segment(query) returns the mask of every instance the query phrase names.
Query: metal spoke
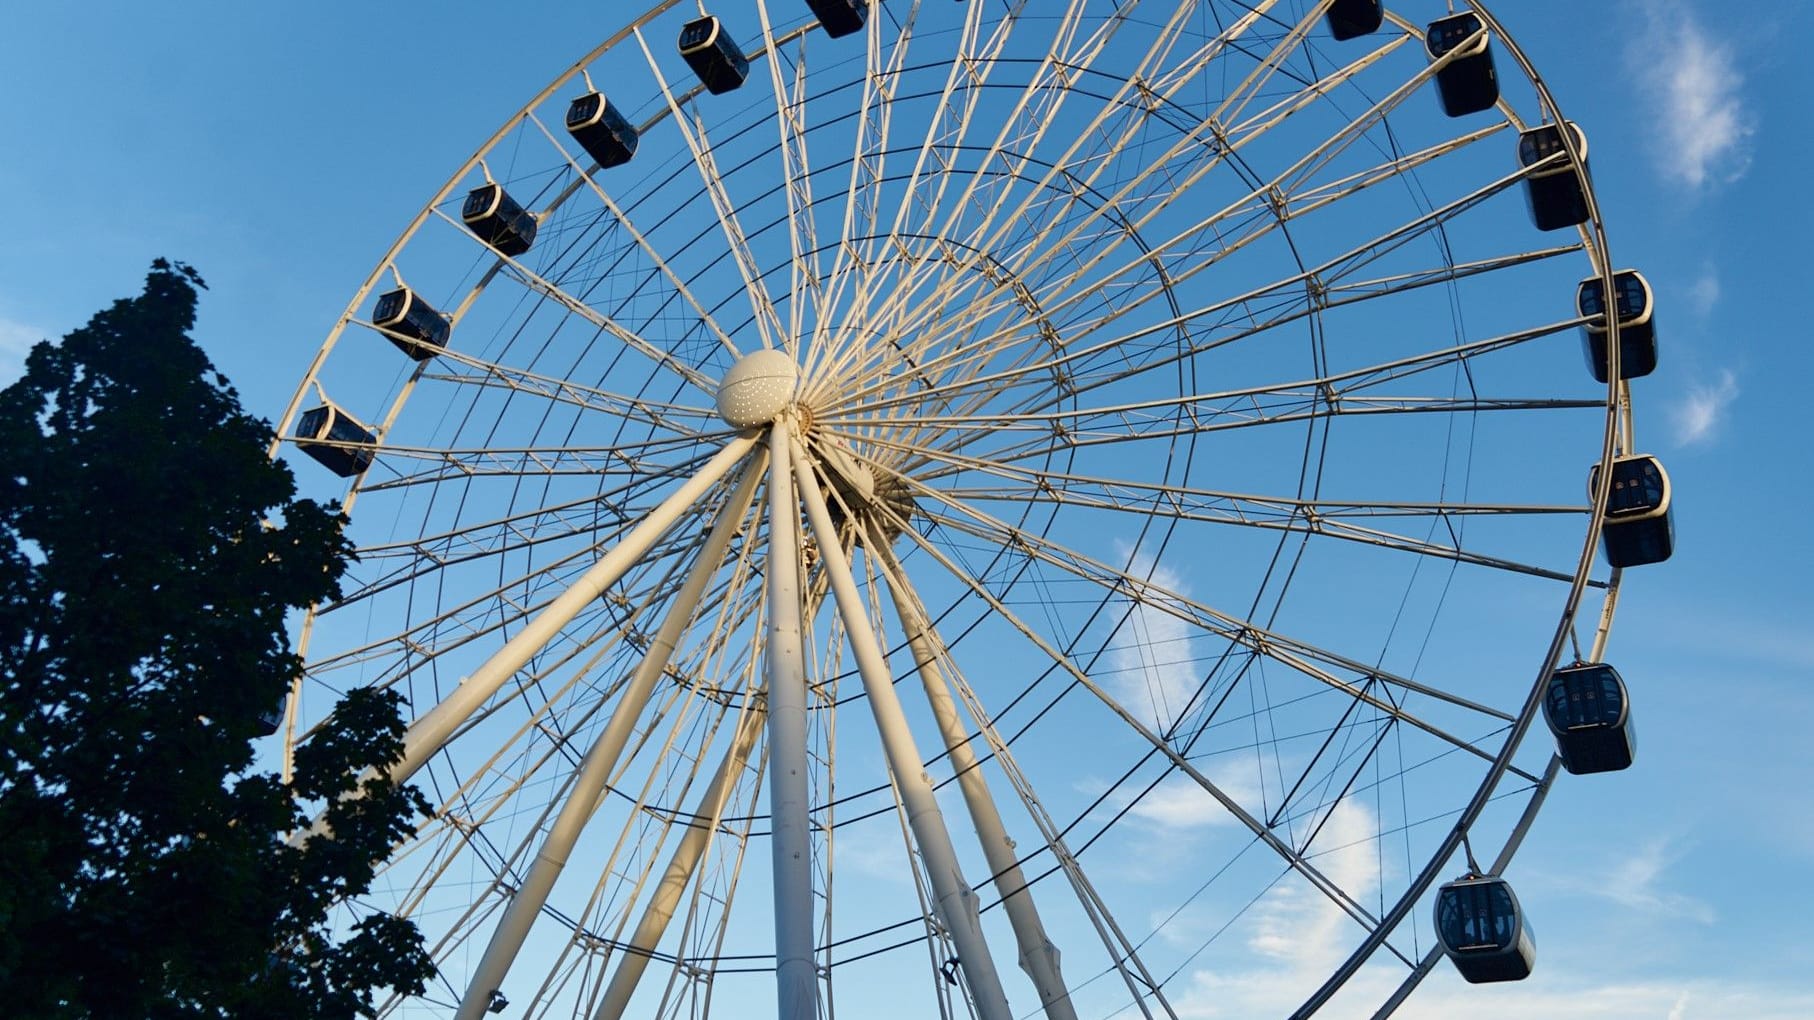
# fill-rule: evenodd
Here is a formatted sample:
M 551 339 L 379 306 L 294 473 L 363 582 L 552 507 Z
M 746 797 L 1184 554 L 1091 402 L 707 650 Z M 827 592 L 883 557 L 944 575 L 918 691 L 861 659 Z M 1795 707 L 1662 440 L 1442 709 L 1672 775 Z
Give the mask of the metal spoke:
M 644 55 L 648 70 L 667 104 L 672 123 L 689 149 L 743 281 L 744 291 L 751 303 L 755 323 L 764 347 L 789 347 L 789 337 L 761 280 L 761 269 L 750 249 L 748 238 L 737 216 L 736 205 L 727 193 L 718 172 L 703 120 L 686 116 L 654 57 L 642 32 L 637 30 L 635 37 Z
M 1059 650 L 1048 643 L 984 585 L 926 541 L 909 532 L 916 544 L 979 598 L 985 601 L 997 616 L 1008 623 L 1078 685 L 1110 710 L 1123 724 L 1149 744 L 1216 801 L 1256 837 L 1358 923 L 1371 930 L 1377 922 L 1366 909 L 1248 811 L 1151 728 L 1144 724 Z
M 1508 714 L 1417 681 L 1367 666 L 1344 655 L 1289 638 L 1229 613 L 1217 611 L 1151 580 L 1112 566 L 1043 537 L 1031 535 L 967 505 L 957 503 L 937 490 L 908 481 L 918 498 L 949 507 L 959 515 L 941 519 L 939 523 L 956 528 L 968 519 L 985 535 L 1006 548 L 1013 549 L 1101 587 L 1106 592 L 1121 593 L 1137 602 L 1174 616 L 1214 636 L 1270 658 L 1354 697 L 1364 697 L 1354 685 L 1327 671 L 1323 666 L 1350 671 L 1367 680 L 1377 680 L 1493 718 L 1510 721 Z M 1467 743 L 1394 707 L 1374 704 L 1460 748 Z
M 529 118 L 567 162 L 579 179 L 583 180 L 611 217 L 619 229 L 625 232 L 699 318 L 724 349 L 733 355 L 738 353 L 735 343 L 670 265 L 660 249 L 651 244 L 644 233 L 637 227 L 629 212 L 611 197 L 543 124 L 540 118 L 532 114 Z M 651 122 L 640 126 L 639 131 L 644 133 L 655 125 Z
M 710 380 L 695 368 L 682 362 L 647 339 L 593 308 L 588 303 L 514 259 L 499 255 L 502 272 L 527 289 L 551 300 L 561 308 L 607 333 L 630 348 L 645 355 L 658 366 L 668 369 L 682 380 L 707 393 L 715 389 Z M 443 211 L 436 207 L 435 214 L 451 226 L 460 227 Z

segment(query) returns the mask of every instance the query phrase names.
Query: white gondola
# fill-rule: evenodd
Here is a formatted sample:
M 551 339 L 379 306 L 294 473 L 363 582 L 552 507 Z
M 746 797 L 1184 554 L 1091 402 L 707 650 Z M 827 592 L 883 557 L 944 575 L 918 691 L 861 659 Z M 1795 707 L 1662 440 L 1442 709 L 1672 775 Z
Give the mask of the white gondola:
M 723 94 L 739 88 L 748 76 L 748 62 L 718 18 L 708 15 L 685 24 L 679 37 L 678 46 L 681 55 L 711 94 Z
M 1343 41 L 1373 33 L 1381 27 L 1384 17 L 1383 0 L 1334 0 L 1325 14 L 1326 21 L 1334 40 Z
M 1454 51 L 1455 58 L 1436 74 L 1438 90 L 1445 113 L 1453 118 L 1491 109 L 1499 99 L 1499 88 L 1490 43 L 1490 36 L 1482 19 L 1472 12 L 1463 12 L 1434 21 L 1426 29 L 1426 50 L 1432 62 Z
M 462 218 L 466 226 L 481 240 L 503 255 L 514 257 L 527 253 L 533 243 L 537 230 L 537 219 L 509 195 L 500 184 L 488 183 L 470 191 L 462 207 Z
M 445 349 L 450 331 L 449 320 L 408 287 L 402 286 L 381 295 L 374 308 L 373 323 L 397 347 L 414 360 L 424 361 Z
M 1469 875 L 1442 885 L 1436 897 L 1436 931 L 1443 950 L 1467 982 L 1478 983 L 1522 980 L 1533 971 L 1535 956 L 1534 935 L 1508 882 L 1501 877 Z
M 1602 532 L 1603 550 L 1610 565 L 1622 568 L 1661 562 L 1672 556 L 1674 544 L 1671 489 L 1668 477 L 1657 458 L 1640 453 L 1615 458 L 1612 465 L 1612 480 Z M 1599 468 L 1595 465 L 1589 476 L 1589 496 L 1597 489 Z
M 628 163 L 638 148 L 639 135 L 636 129 L 601 92 L 593 91 L 574 99 L 570 104 L 565 119 L 566 129 L 575 140 L 597 163 L 600 168 L 610 168 Z
M 1539 230 L 1548 231 L 1572 227 L 1586 222 L 1590 218 L 1582 173 L 1577 173 L 1577 162 L 1567 157 L 1561 129 L 1557 124 L 1546 124 L 1522 131 L 1517 149 L 1520 165 L 1530 171 L 1525 180 L 1527 202 L 1532 220 Z M 1586 134 L 1572 121 L 1567 123 L 1582 170 L 1587 167 L 1588 151 Z
M 322 404 L 305 412 L 299 417 L 293 439 L 299 449 L 341 477 L 352 477 L 360 474 L 368 468 L 373 460 L 376 443 L 376 433 L 331 401 L 324 400 Z
M 807 6 L 811 9 L 827 36 L 837 38 L 860 32 L 864 27 L 868 11 L 868 0 L 807 0 Z
M 1635 270 L 1622 270 L 1613 275 L 1613 290 L 1619 337 L 1619 378 L 1630 379 L 1650 374 L 1657 367 L 1658 347 L 1653 317 L 1654 293 L 1646 278 Z M 1582 280 L 1577 291 L 1577 310 L 1587 321 L 1583 327 L 1585 350 L 1590 370 L 1595 380 L 1602 383 L 1608 382 L 1608 328 L 1606 320 L 1607 307 L 1605 282 L 1599 275 Z
M 1630 767 L 1635 757 L 1635 727 L 1631 712 L 1628 691 L 1616 669 L 1604 663 L 1578 663 L 1551 673 L 1543 706 L 1546 723 L 1556 739 L 1563 768 L 1576 775 L 1622 770 Z

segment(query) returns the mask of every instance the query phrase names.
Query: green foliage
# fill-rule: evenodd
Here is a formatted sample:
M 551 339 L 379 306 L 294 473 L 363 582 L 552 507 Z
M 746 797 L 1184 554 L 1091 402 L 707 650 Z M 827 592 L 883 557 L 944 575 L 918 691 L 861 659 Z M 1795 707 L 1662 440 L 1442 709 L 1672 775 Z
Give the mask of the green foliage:
M 417 792 L 375 777 L 402 754 L 397 699 L 388 692 L 355 691 L 337 708 L 332 726 L 297 756 L 292 786 L 254 770 L 254 738 L 301 668 L 287 644 L 286 617 L 296 609 L 334 596 L 349 556 L 337 510 L 295 497 L 289 469 L 265 457 L 269 426 L 243 412 L 237 396 L 186 334 L 194 325 L 199 276 L 159 260 L 139 297 L 121 300 L 58 345 L 37 344 L 21 380 L 0 392 L 0 843 L 0 1001 L 10 1016 L 37 1018 L 350 1017 L 369 1014 L 377 990 L 419 992 L 432 971 L 413 924 L 380 914 L 357 920 L 339 903 L 368 889 L 375 866 L 427 805 Z M 285 839 L 328 804 L 327 830 L 295 845 Z

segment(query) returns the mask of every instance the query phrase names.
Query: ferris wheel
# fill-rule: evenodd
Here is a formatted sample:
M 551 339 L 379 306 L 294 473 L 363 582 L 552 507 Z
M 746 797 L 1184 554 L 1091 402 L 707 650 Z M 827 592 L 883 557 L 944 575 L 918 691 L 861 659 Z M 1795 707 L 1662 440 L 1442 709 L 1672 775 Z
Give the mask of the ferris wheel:
M 286 758 L 309 740 L 336 692 L 373 684 L 402 692 L 413 716 L 399 767 L 437 807 L 349 912 L 390 911 L 422 928 L 441 972 L 427 996 L 385 1003 L 393 1016 L 1083 1018 L 1235 1014 L 1388 1013 L 1447 952 L 1471 981 L 1529 972 L 1529 930 L 1502 874 L 1557 775 L 1630 765 L 1628 692 L 1602 658 L 1622 569 L 1669 555 L 1668 477 L 1634 446 L 1628 380 L 1656 363 L 1648 283 L 1612 262 L 1587 172 L 1588 145 L 1490 11 L 1427 0 L 1202 0 L 1182 3 L 667 0 L 625 20 L 506 122 L 425 206 L 349 302 L 281 421 L 279 446 L 341 476 L 358 559 L 341 598 L 310 611 L 300 635 L 306 664 L 282 721 Z M 1524 738 L 1545 710 L 1558 742 Z

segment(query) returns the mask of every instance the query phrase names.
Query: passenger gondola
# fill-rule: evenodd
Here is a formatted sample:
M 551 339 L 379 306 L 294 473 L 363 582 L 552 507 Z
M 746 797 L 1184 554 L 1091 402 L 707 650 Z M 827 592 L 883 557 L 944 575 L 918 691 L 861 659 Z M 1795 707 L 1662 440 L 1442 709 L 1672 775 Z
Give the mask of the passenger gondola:
M 1610 565 L 1622 568 L 1660 562 L 1669 558 L 1674 548 L 1671 489 L 1668 477 L 1659 461 L 1654 456 L 1635 454 L 1615 458 L 1612 465 L 1612 478 L 1602 530 L 1603 550 Z M 1590 496 L 1597 490 L 1599 469 L 1597 464 L 1590 472 Z
M 1612 276 L 1619 337 L 1619 379 L 1631 379 L 1650 374 L 1657 366 L 1658 349 L 1653 318 L 1653 292 L 1645 277 L 1636 271 L 1624 270 Z M 1577 310 L 1588 320 L 1584 327 L 1584 346 L 1591 374 L 1599 383 L 1608 382 L 1608 329 L 1606 318 L 1605 281 L 1598 275 L 1582 281 L 1577 291 Z
M 1635 729 L 1631 714 L 1627 690 L 1617 670 L 1603 663 L 1580 663 L 1551 673 L 1544 702 L 1544 717 L 1557 742 L 1563 767 L 1572 774 L 1580 775 L 1628 769 L 1635 757 Z
M 1478 14 L 1463 12 L 1434 21 L 1426 29 L 1426 50 L 1432 62 L 1454 52 L 1454 59 L 1436 73 L 1437 86 L 1445 113 L 1453 118 L 1491 109 L 1498 101 L 1499 91 L 1488 31 Z
M 1522 980 L 1532 972 L 1535 956 L 1534 937 L 1509 884 L 1502 877 L 1469 875 L 1442 885 L 1436 897 L 1436 931 L 1444 951 L 1467 982 L 1476 983 Z
M 281 727 L 286 705 L 286 698 L 280 698 L 270 707 L 262 711 L 257 718 L 257 728 L 255 732 L 257 737 L 268 737 L 274 735 Z
M 512 257 L 520 256 L 529 250 L 535 238 L 538 224 L 534 216 L 513 199 L 500 184 L 489 182 L 469 192 L 463 206 L 462 217 L 466 225 L 474 234 L 501 254 Z
M 807 4 L 817 19 L 827 36 L 835 38 L 846 36 L 861 31 L 864 27 L 868 10 L 867 0 L 807 0 Z
M 723 94 L 739 88 L 748 76 L 748 61 L 718 19 L 709 15 L 688 23 L 683 27 L 678 43 L 680 53 L 711 94 Z
M 1324 16 L 1334 40 L 1343 41 L 1374 33 L 1383 24 L 1384 12 L 1382 0 L 1334 0 Z
M 367 469 L 373 460 L 376 442 L 375 433 L 332 402 L 326 402 L 300 415 L 293 439 L 298 448 L 341 477 L 353 477 Z
M 601 92 L 593 91 L 575 99 L 570 103 L 565 120 L 567 131 L 601 168 L 610 168 L 628 163 L 635 154 L 640 139 L 637 130 Z
M 1587 222 L 1589 213 L 1583 173 L 1577 173 L 1575 160 L 1566 157 L 1562 131 L 1557 124 L 1545 124 L 1521 132 L 1517 153 L 1521 166 L 1530 171 L 1525 180 L 1527 202 L 1532 220 L 1539 230 L 1548 231 L 1567 228 Z M 1574 122 L 1567 122 L 1581 167 L 1585 170 L 1588 157 L 1587 140 L 1583 131 Z
M 449 321 L 406 285 L 381 295 L 374 309 L 373 322 L 395 346 L 417 362 L 427 360 L 445 348 L 450 330 Z

